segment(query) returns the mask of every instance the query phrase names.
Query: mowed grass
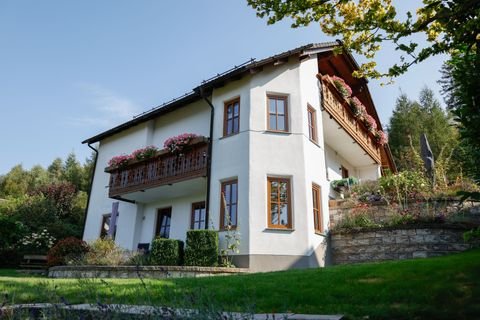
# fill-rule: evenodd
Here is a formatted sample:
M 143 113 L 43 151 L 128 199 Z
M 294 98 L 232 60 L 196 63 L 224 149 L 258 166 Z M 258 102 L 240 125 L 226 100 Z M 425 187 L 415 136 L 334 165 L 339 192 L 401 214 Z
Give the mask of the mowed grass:
M 142 304 L 263 313 L 278 312 L 288 312 L 318 314 L 345 314 L 350 319 L 361 319 L 367 316 L 372 319 L 480 319 L 480 249 L 475 249 L 464 253 L 435 258 L 330 267 L 326 268 L 219 277 L 163 280 L 117 279 L 94 280 L 82 279 L 53 279 L 18 276 L 13 270 L 0 270 L 0 292 L 7 294 L 4 298 L 10 303 L 59 302 L 64 299 L 70 303 L 117 303 Z

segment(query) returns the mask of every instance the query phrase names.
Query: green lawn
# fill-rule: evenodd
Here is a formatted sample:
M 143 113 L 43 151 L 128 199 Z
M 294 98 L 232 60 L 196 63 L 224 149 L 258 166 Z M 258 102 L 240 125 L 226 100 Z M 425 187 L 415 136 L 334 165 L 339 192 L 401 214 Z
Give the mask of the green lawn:
M 75 280 L 20 277 L 11 270 L 0 270 L 0 292 L 8 293 L 8 303 L 34 302 L 58 302 L 63 296 L 69 303 L 81 303 L 90 302 L 168 305 L 202 308 L 214 308 L 235 311 L 316 313 L 323 314 L 346 314 L 351 319 L 360 319 L 368 315 L 370 319 L 384 318 L 405 319 L 480 319 L 480 249 L 463 253 L 437 258 L 332 267 L 319 269 L 299 270 L 247 275 L 190 279 L 158 280 L 144 280 L 145 286 L 139 279 L 131 280 Z

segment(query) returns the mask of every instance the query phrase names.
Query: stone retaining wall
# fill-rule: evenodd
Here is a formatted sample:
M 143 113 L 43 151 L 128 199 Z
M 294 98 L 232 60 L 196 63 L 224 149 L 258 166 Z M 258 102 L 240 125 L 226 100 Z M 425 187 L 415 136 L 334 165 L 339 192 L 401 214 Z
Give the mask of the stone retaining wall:
M 404 228 L 385 230 L 356 231 L 348 233 L 331 232 L 331 243 L 333 259 L 333 264 L 341 264 L 404 259 L 439 256 L 457 252 L 465 251 L 473 246 L 464 242 L 463 237 L 464 229 L 444 227 L 440 228 L 436 227 L 428 228 L 424 227 Z
M 409 203 L 409 208 L 422 212 L 423 215 L 428 216 L 434 216 L 439 214 L 448 215 L 461 213 L 461 219 L 476 224 L 480 224 L 480 202 L 468 201 L 461 203 L 457 200 L 431 200 L 427 202 L 413 202 Z M 347 199 L 343 200 L 329 200 L 330 229 L 334 228 L 340 221 L 344 219 L 346 215 L 352 214 L 355 210 L 355 205 Z M 398 212 L 399 209 L 395 210 L 383 201 L 370 203 L 368 216 L 373 222 L 382 223 L 391 219 L 392 215 Z
M 225 275 L 229 275 L 242 273 L 246 273 L 250 270 L 242 268 L 203 267 L 175 266 L 88 266 L 56 266 L 49 268 L 48 275 L 51 278 L 136 278 L 141 277 L 163 279 L 168 278 L 199 277 Z

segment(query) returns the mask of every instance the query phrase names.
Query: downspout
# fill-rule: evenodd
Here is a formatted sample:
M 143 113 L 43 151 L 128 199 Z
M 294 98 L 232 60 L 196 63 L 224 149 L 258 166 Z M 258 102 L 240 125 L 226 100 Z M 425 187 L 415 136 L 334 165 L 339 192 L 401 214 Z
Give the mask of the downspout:
M 199 92 L 201 96 L 210 107 L 211 111 L 210 116 L 210 121 L 209 136 L 210 136 L 207 154 L 207 180 L 206 203 L 206 212 L 209 219 L 210 217 L 210 200 L 211 178 L 211 164 L 213 145 L 213 137 L 214 111 L 214 107 L 212 103 L 205 95 L 202 87 L 199 87 Z M 208 221 L 206 223 L 205 229 L 208 229 Z
M 87 146 L 95 152 L 95 157 L 93 169 L 91 175 L 90 183 L 89 186 L 89 190 L 87 200 L 83 222 L 82 235 L 82 240 L 84 237 L 85 228 L 86 224 L 86 220 L 91 196 L 93 184 L 93 181 L 95 174 L 97 164 L 98 154 L 98 150 L 93 147 L 92 147 L 90 143 L 88 143 Z

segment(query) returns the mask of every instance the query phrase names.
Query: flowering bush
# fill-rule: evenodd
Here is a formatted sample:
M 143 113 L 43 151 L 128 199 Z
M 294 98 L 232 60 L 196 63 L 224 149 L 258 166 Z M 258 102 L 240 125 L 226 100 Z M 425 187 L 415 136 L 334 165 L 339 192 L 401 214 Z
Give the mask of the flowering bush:
M 136 150 L 132 152 L 131 157 L 137 159 L 137 160 L 141 160 L 153 157 L 157 151 L 158 150 L 157 147 L 153 146 L 147 146 L 147 147 L 139 149 Z
M 25 251 L 34 251 L 31 253 L 44 253 L 48 251 L 53 245 L 56 239 L 52 236 L 49 233 L 46 229 L 43 229 L 41 233 L 32 233 L 22 238 L 18 243 L 21 248 Z
M 365 125 L 369 131 L 373 132 L 377 129 L 377 125 L 375 119 L 371 116 L 367 114 L 363 116 L 363 121 Z
M 193 138 L 199 137 L 198 135 L 190 133 L 186 133 L 166 139 L 164 143 L 164 148 L 168 149 L 171 153 L 176 153 L 181 152 L 186 145 L 188 145 Z
M 350 105 L 352 109 L 354 116 L 358 118 L 363 117 L 368 114 L 367 113 L 366 108 L 363 104 L 357 97 L 354 97 L 350 99 Z
M 388 143 L 388 138 L 384 132 L 380 130 L 379 130 L 375 133 L 375 137 L 378 144 L 383 146 L 384 145 Z
M 116 156 L 111 159 L 110 159 L 108 163 L 109 167 L 120 167 L 124 166 L 132 159 L 133 159 L 132 155 L 119 155 L 121 156 Z
M 69 264 L 73 261 L 77 261 L 82 259 L 83 257 L 89 250 L 87 243 L 81 240 L 74 237 L 68 237 L 60 241 L 48 251 L 47 258 L 47 262 L 48 266 L 62 265 Z
M 333 83 L 337 89 L 345 99 L 351 96 L 352 94 L 352 90 L 349 85 L 345 82 L 345 80 L 337 76 L 332 76 L 331 79 Z

